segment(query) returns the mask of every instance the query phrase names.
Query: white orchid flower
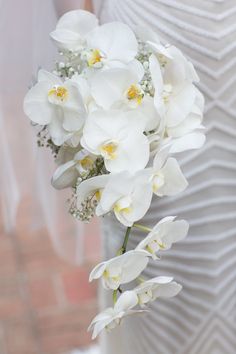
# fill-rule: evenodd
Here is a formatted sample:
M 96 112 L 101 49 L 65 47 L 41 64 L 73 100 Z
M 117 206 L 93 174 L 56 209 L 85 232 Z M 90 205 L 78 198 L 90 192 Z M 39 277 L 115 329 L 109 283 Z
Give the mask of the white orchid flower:
M 97 106 L 94 101 L 91 95 L 91 91 L 90 86 L 88 80 L 82 75 L 76 74 L 71 77 L 71 82 L 74 82 L 78 88 L 79 91 L 82 97 L 85 109 L 87 113 L 91 112 L 95 109 L 97 109 Z M 79 131 L 74 133 L 69 140 L 66 141 L 67 145 L 69 145 L 73 147 L 78 147 L 78 144 L 79 146 L 82 135 L 82 130 Z
M 179 220 L 175 221 L 175 217 L 170 216 L 164 218 L 158 222 L 144 239 L 137 245 L 136 250 L 143 250 L 141 249 L 148 251 L 152 255 L 153 259 L 157 259 L 156 253 L 160 250 L 166 250 L 171 248 L 172 244 L 177 242 L 185 238 L 188 232 L 189 227 L 188 223 L 184 220 Z
M 173 58 L 172 57 L 170 53 L 169 53 L 167 49 L 169 46 L 163 44 L 156 32 L 155 33 L 152 29 L 145 26 L 138 26 L 135 28 L 135 32 L 139 39 L 148 45 L 148 46 L 155 55 L 157 58 L 161 66 L 165 66 L 167 64 L 168 60 Z
M 38 83 L 29 90 L 24 100 L 24 109 L 25 113 L 31 120 L 33 122 L 43 126 L 47 126 L 50 135 L 54 143 L 55 144 L 60 146 L 76 132 L 82 128 L 86 117 L 86 113 L 82 98 L 76 84 L 70 80 L 64 82 L 58 77 L 50 73 L 43 70 L 40 70 L 38 74 Z
M 88 33 L 96 27 L 98 26 L 98 20 L 95 15 L 89 12 L 82 10 L 76 10 L 65 13 L 58 21 L 55 31 L 50 34 L 52 38 L 56 43 L 60 49 L 63 49 L 72 51 L 76 51 L 81 50 L 84 46 L 86 42 L 85 38 Z
M 89 50 L 87 53 L 88 66 L 93 67 L 100 67 L 104 66 L 109 67 L 119 66 L 128 64 L 134 60 L 138 50 L 138 43 L 136 38 L 133 32 L 130 27 L 125 24 L 118 22 L 111 22 L 100 26 L 93 29 L 86 37 Z
M 98 106 L 94 100 L 94 99 L 91 94 L 91 85 L 90 83 L 91 79 L 86 78 L 84 75 L 80 74 L 76 74 L 72 76 L 71 81 L 75 82 L 78 87 L 80 92 L 83 99 L 83 101 L 87 111 L 90 112 L 91 112 L 98 109 Z M 93 77 L 94 77 L 94 75 L 90 76 Z
M 172 196 L 177 194 L 185 190 L 188 184 L 188 183 L 183 174 L 176 159 L 170 157 L 168 158 L 170 147 L 169 145 L 164 147 L 159 151 L 157 153 L 154 159 L 153 163 L 153 167 L 148 170 L 150 174 L 150 178 L 154 194 L 160 197 L 167 196 Z
M 201 148 L 205 141 L 204 127 L 202 124 L 203 117 L 204 101 L 203 95 L 195 87 L 196 95 L 194 104 L 190 113 L 186 117 L 183 121 L 174 126 L 171 125 L 169 126 L 165 118 L 161 119 L 158 127 L 153 134 L 149 135 L 148 137 L 151 145 L 150 150 L 152 151 L 157 149 L 167 144 L 170 144 L 170 153 L 177 153 L 182 152 L 188 150 Z
M 140 105 L 144 97 L 144 94 L 139 84 L 143 76 L 144 72 L 142 65 L 132 68 L 134 69 L 124 68 L 113 68 L 106 70 L 97 72 L 91 80 L 91 93 L 97 104 L 104 109 L 109 109 L 116 103 L 124 102 L 128 106 L 132 107 L 136 107 Z
M 90 114 L 85 124 L 81 141 L 82 146 L 93 154 L 102 156 L 107 170 L 114 173 L 126 170 L 134 172 L 143 169 L 146 165 L 149 159 L 149 143 L 147 138 L 143 133 L 146 123 L 144 117 L 136 112 L 132 111 L 111 110 L 107 111 L 99 110 Z
M 116 326 L 121 324 L 121 320 L 125 317 L 130 315 L 147 312 L 142 310 L 133 310 L 134 307 L 138 305 L 138 298 L 137 294 L 133 291 L 126 291 L 121 294 L 114 306 L 114 308 L 111 307 L 106 309 L 95 317 L 91 323 L 88 329 L 89 331 L 93 331 L 92 339 L 95 339 L 100 333 L 104 328 L 109 331 L 115 328 Z
M 164 81 L 169 81 L 169 77 L 171 76 L 175 83 L 179 82 L 180 83 L 184 81 L 194 82 L 198 82 L 199 78 L 192 64 L 183 54 L 179 49 L 172 45 L 168 44 L 164 45 L 158 35 L 150 28 L 138 26 L 135 31 L 138 37 L 144 42 L 146 42 L 149 47 L 158 60 L 161 67 L 166 69 L 162 71 L 164 75 Z
M 159 277 L 153 278 L 142 283 L 137 287 L 134 290 L 136 293 L 138 297 L 138 302 L 140 306 L 144 307 L 147 303 L 155 301 L 158 298 L 162 297 L 166 298 L 170 298 L 175 296 L 181 291 L 182 287 L 181 285 L 175 282 L 174 282 L 172 277 L 160 276 Z
M 194 105 L 192 110 L 190 113 L 182 122 L 175 126 L 167 126 L 163 127 L 164 132 L 162 133 L 166 137 L 171 138 L 171 147 L 170 152 L 173 153 L 184 152 L 182 151 L 201 148 L 205 141 L 204 127 L 202 126 L 204 103 L 204 98 L 200 91 L 195 88 L 196 92 L 196 97 Z
M 168 73 L 167 68 L 165 68 L 165 72 L 164 77 L 157 58 L 152 54 L 149 59 L 149 65 L 152 79 L 155 90 L 154 97 L 154 104 L 156 108 L 159 115 L 165 120 L 165 124 L 171 127 L 175 126 L 183 121 L 187 116 L 191 112 L 194 105 L 196 94 L 195 88 L 193 84 L 187 80 L 179 82 L 172 73 Z
M 97 208 L 99 208 L 99 204 L 102 194 L 103 191 L 110 178 L 110 175 L 106 174 L 107 175 L 100 175 L 93 177 L 90 178 L 84 181 L 79 184 L 76 191 L 77 201 L 77 208 L 80 209 L 82 204 L 85 200 L 89 198 L 91 200 L 96 200 L 98 204 Z
M 164 72 L 163 77 L 164 75 L 164 82 L 172 82 L 176 85 L 180 84 L 185 81 L 192 83 L 195 82 L 199 82 L 199 78 L 194 68 L 192 63 L 184 56 L 180 49 L 179 49 L 172 45 L 171 45 L 166 48 L 167 55 Z
M 111 108 L 128 109 L 138 109 L 143 115 L 143 119 L 146 119 L 146 125 L 143 130 L 148 131 L 158 127 L 160 118 L 158 115 L 154 105 L 154 99 L 148 95 L 146 95 L 139 84 L 143 76 L 144 72 L 142 65 L 133 65 L 132 68 L 113 68 L 101 71 L 94 75 L 91 80 L 91 94 L 97 105 L 106 110 Z
M 86 177 L 90 170 L 93 168 L 96 157 L 92 155 L 84 149 L 82 149 L 74 155 L 72 159 L 61 165 L 56 169 L 52 178 L 52 184 L 54 188 L 59 189 L 63 189 L 71 186 L 75 186 L 78 177 Z
M 136 279 L 147 266 L 150 254 L 143 250 L 131 250 L 121 255 L 99 264 L 94 268 L 90 274 L 89 281 L 91 282 L 92 280 L 102 278 L 102 283 L 105 289 L 117 290 L 120 285 L 128 283 Z
M 108 182 L 105 187 L 102 194 L 97 214 L 99 216 L 103 215 L 111 211 L 113 211 L 117 219 L 125 226 L 132 226 L 134 222 L 141 219 L 146 213 L 150 206 L 152 198 L 152 186 L 149 182 L 149 175 L 145 170 L 133 175 L 132 175 L 127 172 L 123 172 L 115 175 L 111 175 Z

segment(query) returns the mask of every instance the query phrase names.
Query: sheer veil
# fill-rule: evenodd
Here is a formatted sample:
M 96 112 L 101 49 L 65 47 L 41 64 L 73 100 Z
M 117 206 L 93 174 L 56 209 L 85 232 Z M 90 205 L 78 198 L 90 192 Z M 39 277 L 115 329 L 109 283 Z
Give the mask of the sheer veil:
M 29 121 L 23 113 L 22 104 L 25 93 L 36 76 L 40 66 L 50 70 L 56 57 L 56 51 L 49 37 L 49 33 L 54 29 L 57 19 L 57 15 L 53 1 L 29 0 L 16 1 L 12 0 L 0 0 L 0 41 L 1 45 L 0 60 L 0 158 L 1 165 L 0 180 L 0 200 L 5 229 L 10 232 L 15 230 L 17 211 L 22 202 L 30 203 L 29 228 L 47 227 L 56 251 L 62 256 L 73 263 L 79 263 L 85 260 L 83 256 L 86 252 L 86 259 L 93 257 L 97 244 L 92 240 L 93 234 L 93 229 L 85 230 L 82 224 L 75 220 L 67 213 L 66 200 L 68 194 L 62 192 L 54 191 L 50 184 L 51 175 L 55 168 L 50 152 L 45 149 L 38 149 L 34 130 Z M 83 1 L 77 1 L 78 5 L 82 5 Z M 58 5 L 62 1 L 57 0 Z

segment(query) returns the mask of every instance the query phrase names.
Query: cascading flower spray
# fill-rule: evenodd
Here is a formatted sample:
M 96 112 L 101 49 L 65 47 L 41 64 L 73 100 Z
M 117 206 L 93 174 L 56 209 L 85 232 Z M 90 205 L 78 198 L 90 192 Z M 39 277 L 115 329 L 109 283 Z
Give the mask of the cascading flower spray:
M 202 124 L 204 99 L 194 83 L 200 81 L 192 65 L 185 57 L 179 49 L 171 45 L 163 43 L 153 31 L 147 28 L 137 27 L 134 31 L 125 24 L 117 22 L 108 23 L 100 26 L 95 16 L 89 12 L 79 10 L 66 13 L 59 21 L 55 30 L 51 35 L 59 50 L 62 60 L 56 63 L 56 67 L 53 73 L 40 70 L 38 74 L 38 81 L 27 93 L 24 102 L 25 113 L 39 128 L 39 146 L 48 145 L 59 164 L 52 178 L 52 185 L 58 189 L 71 188 L 72 194 L 70 212 L 74 217 L 88 223 L 94 215 L 101 216 L 113 213 L 119 222 L 126 227 L 123 244 L 114 257 L 97 265 L 90 274 L 90 281 L 101 278 L 104 288 L 112 291 L 114 306 L 105 310 L 95 317 L 90 326 L 94 338 L 105 328 L 109 330 L 120 324 L 123 318 L 130 314 L 146 312 L 148 303 L 160 297 L 171 297 L 177 295 L 181 288 L 171 277 L 160 276 L 147 280 L 140 277 L 141 273 L 148 265 L 149 259 L 159 260 L 158 254 L 171 248 L 172 244 L 186 237 L 188 230 L 188 223 L 184 220 L 177 220 L 172 216 L 162 219 L 152 229 L 144 225 L 140 221 L 148 211 L 153 197 L 173 196 L 185 190 L 187 182 L 174 155 L 180 152 L 199 148 L 203 145 L 205 138 Z M 133 228 L 144 231 L 144 238 L 134 250 L 127 251 L 128 240 Z M 137 286 L 130 290 L 124 290 L 123 285 L 137 280 Z

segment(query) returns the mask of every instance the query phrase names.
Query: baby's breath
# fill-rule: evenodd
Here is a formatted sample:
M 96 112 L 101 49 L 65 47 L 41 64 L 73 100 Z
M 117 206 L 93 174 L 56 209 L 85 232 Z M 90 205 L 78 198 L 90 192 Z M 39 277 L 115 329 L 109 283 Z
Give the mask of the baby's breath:
M 77 208 L 76 201 L 76 195 L 73 199 L 73 201 L 70 207 L 69 212 L 73 217 L 87 223 L 93 218 L 95 214 L 95 210 L 98 204 L 95 193 L 93 195 L 86 198 L 81 204 L 80 208 Z
M 95 210 L 98 204 L 97 195 L 98 194 L 94 193 L 85 198 L 84 200 L 79 207 L 78 209 L 77 204 L 77 196 L 76 191 L 80 183 L 81 183 L 86 180 L 96 176 L 103 175 L 108 173 L 104 165 L 104 160 L 100 157 L 98 157 L 95 161 L 94 166 L 89 172 L 86 176 L 80 177 L 77 180 L 76 186 L 73 188 L 73 192 L 72 196 L 70 200 L 70 204 L 69 213 L 75 218 L 87 223 L 93 218 L 95 214 Z
M 37 143 L 39 147 L 45 147 L 50 149 L 52 153 L 54 158 L 56 158 L 58 154 L 60 147 L 54 144 L 50 137 L 49 133 L 46 126 L 44 126 L 37 134 Z
M 144 71 L 144 75 L 140 83 L 140 85 L 144 93 L 152 97 L 154 96 L 154 88 L 149 68 L 149 60 L 150 56 L 152 53 L 149 48 L 147 44 L 141 41 L 139 41 L 139 47 L 138 54 L 136 57 L 137 60 L 143 65 Z
M 61 58 L 58 62 L 57 60 L 55 64 L 54 74 L 64 79 L 71 78 L 73 75 L 82 73 L 84 69 L 88 67 L 87 58 L 84 53 L 85 53 L 81 48 L 81 51 L 79 52 L 63 51 L 59 52 Z

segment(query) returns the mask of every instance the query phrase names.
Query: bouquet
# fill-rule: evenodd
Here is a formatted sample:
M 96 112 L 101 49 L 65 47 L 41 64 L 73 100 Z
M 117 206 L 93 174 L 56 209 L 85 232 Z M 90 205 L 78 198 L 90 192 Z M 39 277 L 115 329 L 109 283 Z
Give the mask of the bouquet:
M 103 216 L 112 213 L 125 228 L 123 245 L 112 258 L 97 265 L 90 274 L 90 281 L 101 278 L 105 289 L 112 291 L 114 306 L 106 309 L 95 317 L 90 326 L 94 338 L 105 328 L 109 330 L 120 324 L 123 318 L 134 313 L 147 312 L 148 304 L 160 297 L 173 297 L 181 290 L 181 285 L 166 276 L 158 276 L 152 279 L 144 279 L 140 275 L 147 266 L 150 259 L 159 261 L 159 255 L 188 234 L 188 223 L 173 216 L 168 216 L 161 220 L 152 228 L 142 224 L 141 220 L 148 211 L 153 197 L 158 198 L 175 195 L 184 191 L 188 184 L 175 157 L 178 153 L 202 147 L 205 139 L 202 123 L 204 100 L 202 95 L 193 83 L 200 81 L 191 62 L 174 46 L 162 42 L 156 33 L 145 27 L 137 27 L 133 29 L 120 22 L 113 22 L 99 25 L 96 17 L 88 12 L 80 10 L 67 13 L 60 19 L 51 37 L 58 47 L 61 58 L 56 64 L 53 74 L 42 69 L 38 73 L 38 81 L 27 93 L 24 102 L 25 113 L 38 128 L 38 142 L 40 146 L 48 146 L 51 150 L 58 166 L 52 178 L 52 185 L 58 189 L 71 188 L 71 202 L 69 210 L 74 217 L 88 223 L 94 215 Z M 130 234 L 134 228 L 144 231 L 144 237 L 135 249 L 126 251 Z M 126 284 L 136 281 L 136 286 L 128 290 Z

